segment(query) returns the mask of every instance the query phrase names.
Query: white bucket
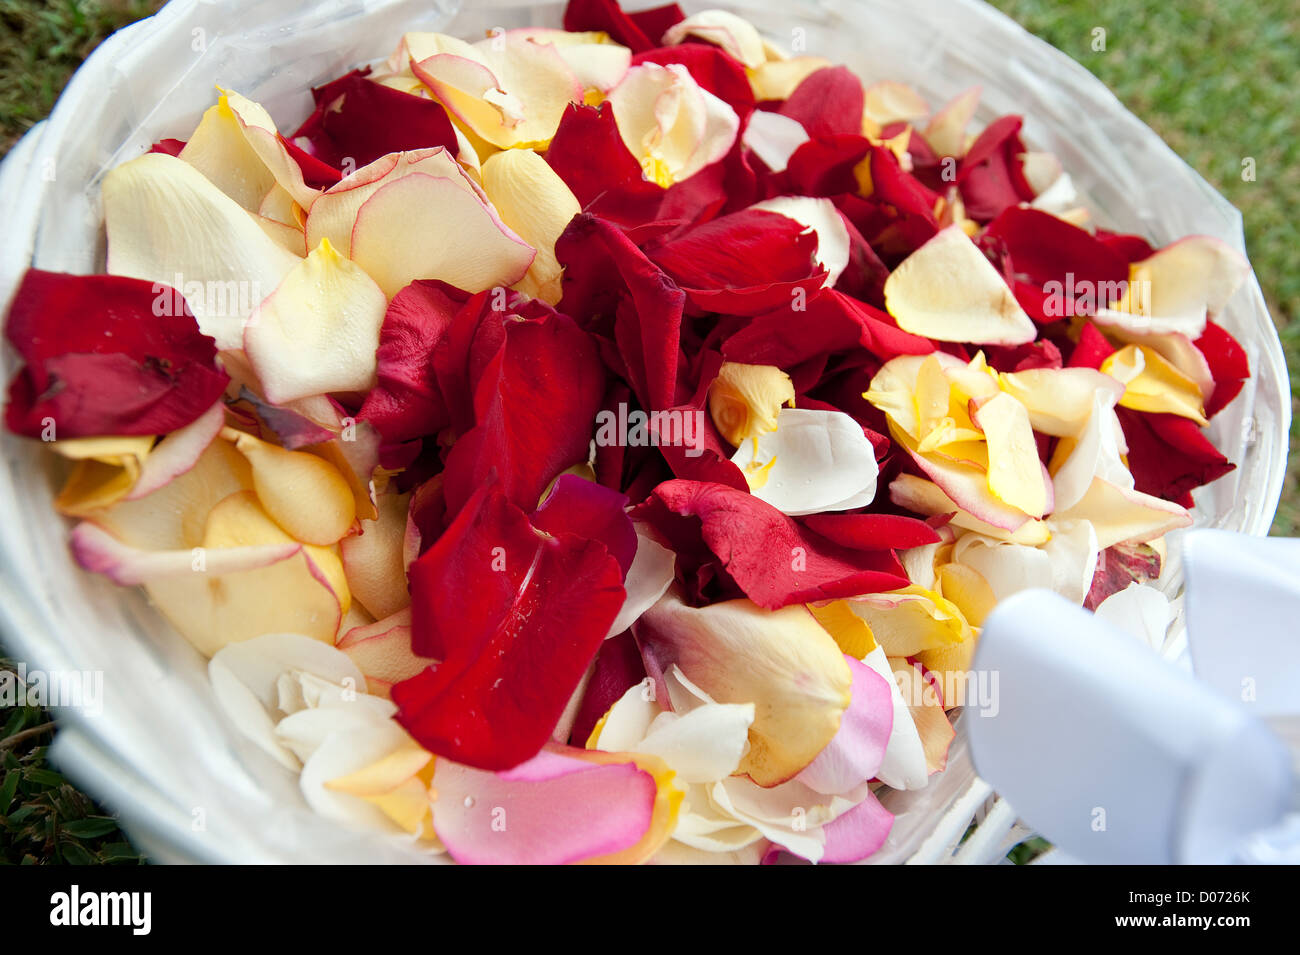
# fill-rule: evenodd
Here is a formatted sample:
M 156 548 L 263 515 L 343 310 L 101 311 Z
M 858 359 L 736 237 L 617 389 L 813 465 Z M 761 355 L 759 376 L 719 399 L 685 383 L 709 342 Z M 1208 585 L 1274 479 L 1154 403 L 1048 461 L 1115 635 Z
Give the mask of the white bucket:
M 54 746 L 54 758 L 71 776 L 121 814 L 125 830 L 157 861 L 344 863 L 421 861 L 425 858 L 400 840 L 346 829 L 309 811 L 292 776 L 233 731 L 214 703 L 203 660 L 150 609 L 142 596 L 77 569 L 66 551 L 67 524 L 53 511 L 53 461 L 39 444 L 5 435 L 0 440 L 5 464 L 0 481 L 0 625 L 10 651 L 42 671 L 103 671 L 103 713 L 67 710 Z M 0 165 L 0 208 L 8 240 L 0 250 L 0 301 L 7 303 L 27 266 L 81 273 L 103 269 L 103 243 L 99 183 L 104 172 L 165 137 L 187 138 L 220 83 L 264 104 L 283 129 L 292 129 L 310 111 L 310 87 L 387 54 L 408 28 L 480 37 L 492 27 L 558 26 L 562 3 L 486 0 L 466 9 L 438 0 L 173 0 L 158 15 L 115 34 L 80 68 L 49 119 L 31 132 Z M 1244 251 L 1240 214 L 1083 68 L 978 0 L 825 0 L 821 2 L 683 2 L 688 12 L 711 7 L 732 8 L 780 43 L 848 65 L 866 80 L 908 81 L 935 105 L 976 84 L 984 88 L 978 124 L 1010 111 L 1024 115 L 1026 143 L 1057 155 L 1106 227 L 1142 234 L 1158 245 L 1194 233 L 1213 235 Z M 1239 468 L 1197 494 L 1197 524 L 1266 534 L 1283 485 L 1291 400 L 1281 346 L 1254 278 L 1236 294 L 1221 322 L 1245 345 L 1254 375 L 1241 396 L 1214 420 L 1210 436 Z M 947 770 L 919 792 L 890 794 L 885 802 L 899 815 L 889 841 L 873 861 L 949 859 L 952 845 L 985 804 L 990 791 L 972 772 L 959 734 Z M 958 861 L 992 861 L 1000 856 L 1014 816 L 1003 803 L 959 855 Z M 14 355 L 6 349 L 0 369 L 6 380 L 14 373 Z

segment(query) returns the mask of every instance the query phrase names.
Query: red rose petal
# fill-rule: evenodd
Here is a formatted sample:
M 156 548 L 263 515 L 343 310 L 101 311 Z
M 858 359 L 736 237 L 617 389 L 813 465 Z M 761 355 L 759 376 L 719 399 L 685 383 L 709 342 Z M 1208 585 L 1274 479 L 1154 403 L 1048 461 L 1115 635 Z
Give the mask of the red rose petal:
M 314 156 L 331 167 L 344 168 L 350 161 L 351 169 L 360 168 L 389 153 L 414 149 L 442 146 L 454 155 L 460 150 L 454 129 L 443 107 L 436 101 L 378 84 L 367 78 L 368 69 L 354 71 L 312 91 L 316 109 L 289 139 L 306 138 L 311 144 Z
M 1036 321 L 1051 322 L 1078 314 L 1088 315 L 1118 300 L 1124 293 L 1129 275 L 1128 262 L 1119 253 L 1084 230 L 1042 211 L 1014 206 L 1002 212 L 988 227 L 980 244 L 1003 262 L 1003 271 L 1013 283 L 1022 305 Z M 1021 283 L 1027 283 L 1031 289 L 1021 289 Z
M 789 193 L 817 197 L 827 197 L 856 192 L 858 187 L 854 169 L 870 151 L 870 142 L 858 133 L 811 139 L 800 145 L 790 157 L 785 173 L 773 178 L 777 193 Z
M 958 167 L 958 185 L 969 217 L 981 223 L 991 221 L 1008 208 L 1036 197 L 1024 177 L 1021 158 L 1026 149 L 1018 136 L 1023 122 L 1020 116 L 1005 116 L 990 124 L 972 145 Z
M 624 12 L 615 0 L 569 0 L 563 16 L 563 29 L 572 32 L 599 31 L 607 32 L 615 42 L 628 47 L 636 53 L 657 47 L 662 36 L 669 28 L 685 18 L 681 8 L 674 3 L 642 11 Z
M 574 475 L 562 475 L 556 482 L 549 495 L 532 516 L 531 521 L 536 528 L 556 537 L 566 533 L 601 542 L 618 562 L 623 574 L 627 572 L 637 551 L 637 536 L 631 520 L 626 513 L 628 498 L 622 494 Z
M 25 364 L 10 383 L 5 425 L 16 434 L 40 438 L 50 418 L 58 438 L 116 435 L 154 435 L 172 432 L 196 419 L 221 397 L 230 377 L 217 366 L 215 342 L 200 331 L 181 294 L 166 286 L 135 279 L 106 275 L 80 276 L 29 269 L 15 294 L 4 331 Z
M 1106 358 L 1116 350 L 1099 330 L 1090 321 L 1081 326 L 1079 342 L 1071 353 L 1067 367 L 1085 367 L 1099 369 Z
M 597 411 L 604 391 L 604 373 L 591 338 L 566 315 L 553 313 L 544 318 L 522 319 L 514 317 L 504 323 L 503 341 L 483 371 L 474 392 L 476 425 L 457 440 L 447 458 L 444 487 L 449 512 L 456 513 L 475 491 L 497 475 L 502 493 L 514 504 L 530 513 L 537 505 L 541 494 L 556 476 L 574 464 L 586 460 Z
M 702 310 L 741 315 L 757 315 L 795 300 L 799 288 L 805 298 L 819 289 L 825 274 L 816 270 L 817 235 L 789 217 L 764 210 L 744 210 L 701 224 L 647 251 L 647 256 L 683 289 L 692 303 Z
M 1118 413 L 1129 448 L 1127 459 L 1137 490 L 1189 507 L 1193 503 L 1189 492 L 1235 469 L 1222 453 L 1217 450 L 1194 421 L 1177 415 L 1144 413 L 1120 407 Z
M 1155 253 L 1156 249 L 1142 237 L 1135 235 L 1110 232 L 1099 227 L 1095 234 L 1097 239 L 1129 263 L 1137 262 L 1148 258 Z
M 623 142 L 617 128 L 611 107 L 603 103 L 599 108 L 574 104 L 565 111 L 544 158 L 574 194 L 584 211 L 627 225 L 639 224 L 658 218 L 658 210 L 666 194 L 660 186 L 645 179 L 639 163 Z
M 1206 417 L 1211 418 L 1224 408 L 1239 394 L 1250 375 L 1249 361 L 1245 351 L 1232 335 L 1212 321 L 1207 321 L 1205 330 L 1201 337 L 1194 343 L 1204 356 L 1210 368 L 1215 387 L 1206 404 Z
M 618 563 L 600 543 L 564 533 L 557 538 L 539 534 L 522 511 L 510 503 L 497 486 L 480 487 L 447 530 L 410 568 L 412 599 L 412 647 L 418 654 L 438 658 L 442 662 L 391 689 L 399 723 L 426 749 L 465 765 L 492 770 L 508 769 L 534 756 L 549 738 L 568 701 L 602 643 L 625 597 Z
M 614 331 L 630 383 L 644 408 L 659 410 L 675 405 L 681 321 L 685 298 L 681 290 L 614 225 L 593 215 L 583 214 L 576 216 L 556 244 L 556 256 L 566 270 L 560 309 L 584 323 L 614 316 Z
M 631 688 L 644 680 L 646 673 L 639 649 L 630 630 L 604 641 L 597 655 L 593 672 L 583 696 L 570 736 L 570 743 L 583 747 L 597 724 L 614 704 Z
M 390 302 L 381 328 L 377 359 L 377 384 L 368 394 L 357 418 L 372 422 L 386 442 L 399 443 L 434 434 L 451 424 L 450 415 L 435 373 L 433 358 L 442 345 L 454 318 L 464 304 L 467 296 L 439 281 L 417 280 L 401 290 Z
M 937 543 L 941 539 L 931 526 L 921 520 L 905 516 L 882 514 L 820 514 L 805 517 L 801 520 L 806 527 L 830 541 L 855 550 L 882 550 L 903 549 Z
M 307 152 L 290 140 L 280 136 L 279 140 L 301 171 L 306 185 L 315 189 L 326 189 L 338 183 L 343 177 L 339 170 Z
M 929 354 L 936 349 L 929 340 L 901 330 L 886 313 L 831 288 L 807 300 L 805 309 L 797 311 L 790 304 L 755 318 L 724 342 L 722 350 L 727 360 L 751 364 L 771 364 L 787 369 L 818 355 L 861 347 L 885 360 L 904 354 Z
M 658 528 L 667 514 L 698 519 L 702 538 L 724 570 L 753 602 L 768 609 L 815 600 L 832 599 L 909 586 L 906 577 L 890 571 L 890 562 L 881 560 L 878 553 L 848 549 L 819 536 L 749 493 L 716 484 L 677 480 L 660 485 L 649 500 L 636 509 L 633 516 L 645 519 Z
M 865 94 L 861 80 L 845 66 L 832 66 L 817 70 L 804 79 L 779 108 L 779 113 L 799 122 L 811 137 L 820 138 L 841 135 L 861 135 Z
M 153 144 L 149 150 L 150 153 L 161 153 L 177 157 L 186 144 L 186 141 L 173 138 L 165 138 Z

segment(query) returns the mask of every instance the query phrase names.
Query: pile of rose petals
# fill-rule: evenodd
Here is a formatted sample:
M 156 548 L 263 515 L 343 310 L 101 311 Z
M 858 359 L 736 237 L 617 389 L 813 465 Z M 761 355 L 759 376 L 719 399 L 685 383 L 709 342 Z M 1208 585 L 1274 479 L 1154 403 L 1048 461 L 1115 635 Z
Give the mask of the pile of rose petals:
M 186 140 L 167 139 L 103 177 L 107 275 L 26 274 L 10 308 L 5 333 L 24 363 L 10 385 L 6 422 L 12 432 L 46 441 L 68 464 L 57 508 L 75 519 L 71 550 L 83 568 L 138 586 L 209 662 L 214 691 L 237 729 L 297 776 L 310 807 L 348 825 L 376 828 L 464 862 L 864 860 L 883 844 L 893 821 L 876 792 L 920 788 L 943 767 L 983 619 L 1003 597 L 1044 586 L 1090 608 L 1161 571 L 1164 533 L 1190 523 L 1191 491 L 1233 469 L 1204 433 L 1250 375 L 1242 347 L 1215 321 L 1249 266 L 1221 243 L 1195 235 L 1162 248 L 1094 225 L 1058 161 L 1025 145 L 1017 115 L 976 127 L 977 89 L 937 109 L 900 82 L 866 84 L 841 65 L 783 52 L 729 12 L 623 11 L 612 0 L 572 0 L 561 29 L 512 29 L 472 42 L 438 34 L 407 33 L 388 60 L 315 88 L 315 111 L 290 133 L 238 92 L 225 89 Z

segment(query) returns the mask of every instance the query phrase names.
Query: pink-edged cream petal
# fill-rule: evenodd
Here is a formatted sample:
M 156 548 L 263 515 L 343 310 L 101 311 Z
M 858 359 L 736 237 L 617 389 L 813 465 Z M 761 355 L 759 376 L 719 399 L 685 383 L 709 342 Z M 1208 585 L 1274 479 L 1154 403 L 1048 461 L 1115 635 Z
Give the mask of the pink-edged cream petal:
M 365 675 L 368 692 L 389 699 L 392 685 L 413 677 L 434 663 L 433 659 L 416 655 L 411 648 L 410 609 L 406 608 L 371 624 L 355 627 L 346 631 L 336 646 L 351 658 Z
M 362 205 L 382 187 L 406 176 L 419 173 L 448 179 L 473 195 L 482 194 L 450 153 L 441 146 L 388 154 L 358 169 L 318 197 L 308 211 L 305 227 L 305 244 L 314 249 L 325 238 L 342 254 L 350 257 L 353 230 Z
M 834 795 L 848 793 L 867 781 L 875 778 L 882 764 L 892 731 L 894 716 L 890 681 L 878 674 L 870 667 L 846 654 L 845 658 L 852 672 L 852 700 L 831 743 L 797 776 L 798 780 L 819 793 Z
M 729 55 L 747 68 L 752 69 L 761 66 L 767 59 L 765 45 L 757 29 L 749 22 L 729 11 L 714 9 L 694 14 L 670 27 L 663 35 L 662 42 L 666 47 L 683 43 L 689 37 L 695 37 L 719 46 Z
M 152 493 L 195 466 L 199 458 L 217 436 L 225 422 L 225 402 L 219 402 L 188 425 L 163 437 L 142 462 L 139 476 L 125 500 L 134 500 Z
M 1007 521 L 1015 526 L 1010 528 L 995 525 L 963 509 L 935 483 L 910 474 L 901 474 L 890 484 L 890 499 L 897 505 L 919 514 L 930 516 L 952 514 L 952 524 L 998 539 L 1033 545 L 1045 542 L 1051 535 L 1044 521 L 1028 518 L 1019 522 Z M 1007 509 L 1008 518 L 1014 509 Z
M 502 222 L 493 209 L 450 179 L 417 172 L 384 185 L 360 207 L 352 235 L 351 258 L 373 278 L 390 299 L 414 279 L 438 279 L 468 292 L 479 292 L 497 286 L 511 286 L 522 279 L 535 258 L 535 250 Z

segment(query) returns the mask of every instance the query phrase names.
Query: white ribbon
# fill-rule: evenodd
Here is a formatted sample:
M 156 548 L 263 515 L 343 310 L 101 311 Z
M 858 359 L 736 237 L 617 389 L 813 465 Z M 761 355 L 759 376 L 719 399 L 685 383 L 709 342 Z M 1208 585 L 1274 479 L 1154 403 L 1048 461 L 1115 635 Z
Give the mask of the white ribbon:
M 1003 602 L 985 623 L 974 669 L 998 672 L 999 705 L 965 719 L 976 770 L 1015 806 L 1023 819 L 1066 853 L 1086 862 L 1130 864 L 1300 862 L 1300 838 L 1295 765 L 1300 717 L 1300 540 L 1252 538 L 1215 529 L 1186 533 L 1183 552 L 1188 639 L 1194 677 L 1120 630 L 1049 591 L 1026 591 Z

